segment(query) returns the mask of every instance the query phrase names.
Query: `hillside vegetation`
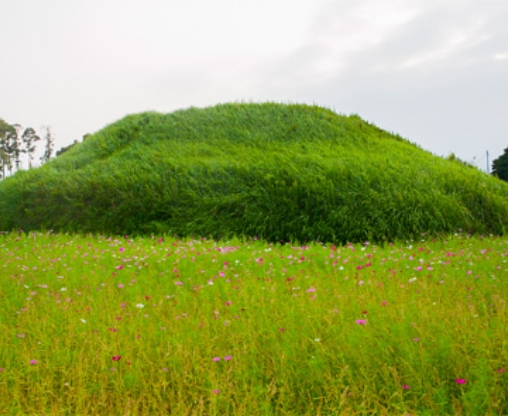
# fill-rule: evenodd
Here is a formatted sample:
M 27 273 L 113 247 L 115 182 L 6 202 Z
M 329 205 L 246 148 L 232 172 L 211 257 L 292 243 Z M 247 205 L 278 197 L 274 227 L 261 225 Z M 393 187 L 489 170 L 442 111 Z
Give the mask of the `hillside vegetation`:
M 504 234 L 508 218 L 508 185 L 460 162 L 440 158 L 355 116 L 343 116 L 318 106 L 266 104 L 226 104 L 204 109 L 193 108 L 168 114 L 150 112 L 128 116 L 106 127 L 59 157 L 36 169 L 20 172 L 0 184 L 0 230 L 22 229 L 26 231 L 37 229 L 115 234 L 170 234 L 212 237 L 255 236 L 272 241 L 305 241 L 314 240 L 334 242 L 381 241 L 410 238 L 424 233 L 437 234 L 454 232 L 460 228 L 475 233 Z

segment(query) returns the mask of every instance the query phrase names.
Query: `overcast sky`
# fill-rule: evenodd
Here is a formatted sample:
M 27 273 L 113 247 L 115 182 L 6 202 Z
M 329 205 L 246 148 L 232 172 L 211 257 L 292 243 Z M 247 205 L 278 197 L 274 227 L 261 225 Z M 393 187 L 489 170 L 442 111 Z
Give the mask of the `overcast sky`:
M 508 0 L 52 0 L 0 0 L 0 119 L 38 129 L 42 125 L 50 125 L 56 135 L 56 150 L 128 114 L 150 110 L 168 112 L 192 106 L 200 107 L 235 101 L 267 101 L 318 104 L 347 115 L 354 113 L 388 131 L 397 133 L 435 154 L 445 156 L 452 153 L 486 170 L 486 150 L 491 160 L 499 156 L 508 145 Z

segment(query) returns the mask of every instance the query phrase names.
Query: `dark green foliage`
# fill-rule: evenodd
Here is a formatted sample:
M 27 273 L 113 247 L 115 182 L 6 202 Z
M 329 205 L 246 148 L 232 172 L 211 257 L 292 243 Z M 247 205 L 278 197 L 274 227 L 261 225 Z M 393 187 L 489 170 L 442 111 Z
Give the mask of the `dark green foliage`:
M 258 236 L 273 241 L 384 241 L 417 237 L 426 232 L 433 234 L 456 232 L 458 228 L 477 233 L 504 233 L 508 218 L 508 185 L 472 168 L 434 156 L 403 139 L 389 134 L 355 116 L 346 117 L 316 106 L 267 104 L 227 104 L 205 109 L 192 108 L 168 114 L 146 113 L 129 116 L 107 127 L 40 168 L 19 173 L 0 184 L 0 230 L 49 228 L 58 230 L 120 234 L 172 233 L 182 236 L 194 235 L 221 237 L 236 235 Z
M 492 168 L 492 174 L 505 181 L 508 181 L 508 148 L 506 148 L 503 154 L 493 161 Z

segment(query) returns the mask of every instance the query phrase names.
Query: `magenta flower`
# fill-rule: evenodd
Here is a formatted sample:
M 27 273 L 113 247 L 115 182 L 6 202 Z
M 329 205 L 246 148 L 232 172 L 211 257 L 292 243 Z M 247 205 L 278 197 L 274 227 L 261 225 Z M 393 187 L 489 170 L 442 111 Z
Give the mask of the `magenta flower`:
M 360 320 L 356 320 L 356 323 L 359 325 L 364 325 L 368 322 L 366 320 L 362 319 Z
M 213 360 L 215 362 L 217 362 L 221 360 L 221 358 L 219 357 L 214 357 Z
M 402 387 L 404 388 L 402 389 L 408 390 L 412 387 L 409 386 L 404 384 Z
M 35 365 L 39 362 L 37 360 L 30 360 L 30 365 Z
M 118 270 L 122 270 L 124 268 L 123 265 L 120 265 L 115 268 Z
M 213 394 L 218 394 L 216 395 L 220 394 L 220 390 L 216 389 L 212 391 L 215 393 Z
M 467 382 L 467 380 L 463 379 L 455 379 L 455 382 L 458 384 L 466 384 Z
M 119 360 L 123 357 L 119 356 L 113 356 L 110 358 L 114 361 L 121 361 Z
M 232 356 L 225 356 L 224 359 L 226 361 L 228 361 L 232 359 Z
M 174 284 L 180 286 L 184 285 L 183 284 L 183 282 L 177 281 L 179 282 L 175 282 Z
M 504 373 L 505 371 L 506 370 L 502 368 L 498 368 L 497 372 L 500 373 Z
M 120 247 L 119 250 L 119 252 L 124 252 L 125 249 L 122 247 Z

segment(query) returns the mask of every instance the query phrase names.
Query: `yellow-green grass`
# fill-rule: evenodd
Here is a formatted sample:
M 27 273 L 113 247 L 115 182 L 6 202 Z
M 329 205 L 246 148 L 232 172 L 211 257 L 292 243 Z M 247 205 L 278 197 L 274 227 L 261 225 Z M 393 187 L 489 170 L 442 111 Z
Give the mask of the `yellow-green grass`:
M 344 116 L 316 106 L 264 103 L 260 104 L 226 104 L 204 109 L 193 108 L 168 114 L 146 113 L 128 116 L 106 127 L 62 155 L 39 168 L 20 172 L 0 183 L 0 230 L 32 230 L 51 229 L 61 232 L 144 235 L 159 234 L 221 238 L 256 236 L 272 242 L 289 241 L 318 241 L 339 243 L 412 239 L 425 232 L 435 235 L 446 235 L 460 228 L 478 234 L 504 234 L 508 220 L 508 184 L 460 162 L 435 156 L 398 136 L 384 131 L 356 116 Z
M 460 233 L 450 238 L 434 240 L 421 235 L 418 240 L 382 246 L 363 244 L 341 246 L 321 245 L 275 245 L 253 240 L 220 241 L 197 239 L 107 237 L 41 233 L 11 233 L 0 234 L 0 411 L 7 414 L 117 415 L 134 414 L 215 415 L 334 415 L 393 414 L 439 415 L 498 415 L 508 414 L 508 363 L 507 274 L 508 238 L 471 236 Z

